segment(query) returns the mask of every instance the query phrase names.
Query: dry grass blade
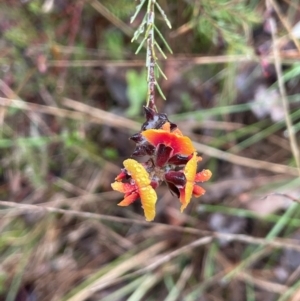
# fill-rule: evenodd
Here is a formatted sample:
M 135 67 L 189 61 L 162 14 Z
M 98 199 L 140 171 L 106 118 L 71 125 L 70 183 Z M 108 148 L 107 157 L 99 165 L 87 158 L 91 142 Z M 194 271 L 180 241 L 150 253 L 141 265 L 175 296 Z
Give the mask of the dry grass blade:
M 218 158 L 235 164 L 244 166 L 252 168 L 268 170 L 277 173 L 281 173 L 296 176 L 298 175 L 298 169 L 296 168 L 283 165 L 254 159 L 244 157 L 229 153 L 197 142 L 193 142 L 193 143 L 198 151 L 212 157 Z
M 132 37 L 133 33 L 133 31 L 131 27 L 130 27 L 125 23 L 114 15 L 103 5 L 98 1 L 94 0 L 85 0 L 90 3 L 91 6 L 109 21 L 118 28 L 126 34 L 127 36 Z
M 288 289 L 288 287 L 287 286 L 276 283 L 275 283 L 261 279 L 258 278 L 248 274 L 249 273 L 244 272 L 240 272 L 238 278 L 241 280 L 243 280 L 256 286 L 267 291 L 272 292 L 279 294 L 281 294 L 287 291 Z
M 145 272 L 154 270 L 155 269 L 159 266 L 167 262 L 172 260 L 174 258 L 183 253 L 185 253 L 196 247 L 208 244 L 212 242 L 213 240 L 213 236 L 208 236 L 199 239 L 195 241 L 172 252 L 171 252 L 148 266 L 144 269 Z
M 287 99 L 287 95 L 284 83 L 282 71 L 282 64 L 280 54 L 278 48 L 277 42 L 276 25 L 274 18 L 270 17 L 269 20 L 272 35 L 273 49 L 275 62 L 275 66 L 280 93 L 283 106 L 284 114 L 288 132 L 289 136 L 290 143 L 292 151 L 298 170 L 298 174 L 300 177 L 300 154 L 299 147 L 297 144 L 296 134 L 294 133 L 293 126 L 289 112 L 289 103 Z M 275 2 L 271 0 L 267 0 L 267 6 L 269 1 L 274 8 L 276 7 Z M 300 52 L 300 47 L 298 49 Z
M 31 211 L 29 212 L 37 211 L 48 213 L 60 213 L 69 216 L 75 216 L 86 219 L 93 219 L 113 222 L 127 224 L 137 224 L 149 227 L 155 226 L 159 229 L 169 231 L 171 230 L 186 233 L 203 236 L 203 235 L 210 236 L 223 239 L 229 241 L 238 241 L 250 244 L 268 246 L 275 248 L 283 248 L 296 250 L 300 252 L 300 246 L 298 240 L 284 239 L 280 239 L 266 240 L 268 239 L 254 237 L 241 234 L 235 234 L 216 232 L 205 230 L 200 230 L 195 228 L 175 226 L 165 224 L 157 223 L 150 223 L 143 220 L 136 220 L 107 215 L 88 212 L 81 212 L 73 210 L 67 210 L 58 208 L 34 205 L 17 203 L 4 201 L 0 201 L 0 206 L 11 208 L 20 211 L 16 213 Z M 198 243 L 203 244 L 200 240 Z M 204 239 L 208 239 L 207 237 Z
M 168 242 L 160 242 L 146 249 L 124 261 L 111 270 L 107 273 L 94 281 L 76 294 L 66 301 L 81 301 L 85 300 L 98 290 L 102 289 L 112 281 L 130 270 L 141 265 L 145 264 L 149 258 L 151 258 L 162 251 L 168 246 Z
M 140 125 L 138 123 L 124 117 L 116 115 L 112 113 L 99 109 L 90 106 L 77 101 L 72 100 L 68 98 L 64 98 L 62 102 L 62 104 L 69 108 L 71 108 L 75 110 L 89 115 L 103 121 L 104 124 L 109 125 L 113 125 L 117 127 L 124 128 L 126 128 L 138 131 L 140 129 Z
M 166 301 L 176 301 L 178 298 L 181 292 L 184 288 L 188 280 L 191 276 L 193 272 L 193 266 L 191 265 L 187 266 L 186 266 L 182 272 L 180 277 L 177 282 L 174 286 L 165 300 Z
M 124 128 L 134 130 L 138 130 L 141 126 L 136 122 L 132 121 L 126 118 L 98 109 L 96 109 L 78 102 L 74 105 L 79 112 L 48 106 L 30 103 L 25 102 L 21 100 L 16 99 L 12 99 L 0 97 L 0 106 L 7 107 L 12 107 L 27 111 L 37 112 L 56 116 L 58 117 L 74 119 L 80 121 L 109 125 L 113 127 Z M 72 100 L 68 100 L 69 104 Z
M 157 283 L 161 282 L 164 275 L 162 274 L 164 273 L 160 273 L 158 274 L 153 274 L 147 275 L 145 279 L 143 280 L 141 284 L 133 293 L 127 300 L 128 301 L 132 301 L 143 300 L 143 298 L 151 288 L 153 288 Z
M 287 18 L 283 15 L 279 6 L 276 2 L 275 0 L 267 0 L 270 1 L 272 7 L 273 7 L 277 14 L 281 22 L 284 26 L 286 30 L 287 30 L 290 37 L 293 41 L 296 46 L 299 53 L 300 53 L 300 44 L 298 39 L 293 33 L 292 27 L 289 22 Z M 276 56 L 274 53 L 274 58 L 276 62 Z
M 192 56 L 188 57 L 179 55 L 172 58 L 168 58 L 164 61 L 174 64 L 175 63 L 181 64 L 202 65 L 217 64 L 245 62 L 259 62 L 259 57 L 255 56 L 247 55 L 230 55 L 210 56 L 206 56 L 198 57 Z M 62 68 L 67 67 L 87 67 L 85 68 L 96 67 L 110 66 L 117 67 L 139 67 L 144 66 L 145 63 L 144 60 L 114 61 L 115 60 L 78 60 L 74 61 L 70 60 L 51 60 L 47 63 L 49 67 L 58 67 Z M 299 61 L 300 55 L 298 54 L 289 54 L 281 53 L 282 61 L 286 64 L 292 64 Z M 270 63 L 274 62 L 274 56 L 270 55 L 263 56 L 265 61 Z

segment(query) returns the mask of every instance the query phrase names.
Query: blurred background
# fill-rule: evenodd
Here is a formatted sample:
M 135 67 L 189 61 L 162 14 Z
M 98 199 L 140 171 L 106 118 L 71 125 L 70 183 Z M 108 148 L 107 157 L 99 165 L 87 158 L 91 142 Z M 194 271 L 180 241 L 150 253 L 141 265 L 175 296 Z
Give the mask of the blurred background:
M 142 21 L 146 8 L 146 3 L 132 25 L 130 19 L 140 1 L 128 0 L 2 0 L 0 4 L 0 219 L 0 300 L 13 301 L 96 301 L 151 300 L 182 301 L 269 301 L 300 301 L 300 208 L 298 204 L 300 197 L 299 162 L 300 112 L 300 4 L 299 0 L 269 1 L 247 0 L 158 0 L 173 26 L 170 31 L 161 15 L 157 12 L 156 25 L 174 52 L 165 60 L 159 56 L 161 67 L 169 80 L 158 79 L 167 101 L 157 93 L 156 101 L 159 112 L 165 112 L 193 142 L 203 159 L 198 169 L 209 168 L 213 173 L 213 178 L 202 186 L 208 191 L 203 197 L 193 200 L 182 215 L 179 202 L 163 185 L 158 190 L 157 216 L 154 223 L 145 222 L 140 201 L 126 208 L 117 206 L 123 195 L 112 191 L 110 185 L 122 167 L 123 160 L 131 156 L 135 144 L 127 139 L 139 130 L 144 118 L 142 107 L 146 102 L 147 90 L 144 47 L 136 56 L 137 42 L 131 43 L 134 31 Z M 157 35 L 157 41 L 167 54 L 164 44 Z

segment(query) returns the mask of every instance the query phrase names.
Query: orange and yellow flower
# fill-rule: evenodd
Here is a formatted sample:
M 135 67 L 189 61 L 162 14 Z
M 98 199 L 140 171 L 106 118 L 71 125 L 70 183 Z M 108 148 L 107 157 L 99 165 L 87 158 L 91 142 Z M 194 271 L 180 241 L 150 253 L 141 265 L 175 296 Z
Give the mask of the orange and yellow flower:
M 197 185 L 196 186 L 196 182 L 202 182 L 207 181 L 211 178 L 212 174 L 210 170 L 204 170 L 198 173 L 196 173 L 198 159 L 196 151 L 188 162 L 185 167 L 183 171 L 184 174 L 186 179 L 186 184 L 184 188 L 179 189 L 180 193 L 180 201 L 182 205 L 181 208 L 181 213 L 186 208 L 190 201 L 192 196 L 198 197 L 202 196 L 205 192 L 205 190 L 201 187 Z
M 208 181 L 212 174 L 208 169 L 197 173 L 197 164 L 201 159 L 197 154 L 190 138 L 182 134 L 175 124 L 169 121 L 166 114 L 156 112 L 149 108 L 145 108 L 146 116 L 146 121 L 142 126 L 141 131 L 130 138 L 137 144 L 133 154 L 137 156 L 148 156 L 149 160 L 142 164 L 132 159 L 128 159 L 124 161 L 124 168 L 117 177 L 112 185 L 113 190 L 124 193 L 124 199 L 117 205 L 122 206 L 127 206 L 140 198 L 144 212 L 147 221 L 152 221 L 155 216 L 155 205 L 157 200 L 157 196 L 155 190 L 162 182 L 166 182 L 171 192 L 175 194 L 179 199 L 181 203 L 181 212 L 185 209 L 190 202 L 192 196 L 199 197 L 206 192 L 201 186 L 197 185 L 198 182 Z

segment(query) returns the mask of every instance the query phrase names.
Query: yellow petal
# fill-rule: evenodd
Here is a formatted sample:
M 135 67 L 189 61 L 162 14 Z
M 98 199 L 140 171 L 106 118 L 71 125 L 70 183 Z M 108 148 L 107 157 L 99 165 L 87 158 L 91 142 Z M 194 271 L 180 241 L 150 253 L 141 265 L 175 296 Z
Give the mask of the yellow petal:
M 197 158 L 197 154 L 198 153 L 194 152 L 193 156 L 187 163 L 184 169 L 184 173 L 187 181 L 194 182 L 195 176 L 196 176 L 197 164 L 198 159 Z
M 144 210 L 144 214 L 147 221 L 152 221 L 154 218 L 156 213 L 155 210 L 155 205 L 157 200 L 157 196 L 155 190 L 149 185 L 145 187 L 142 187 L 139 191 L 140 196 L 142 204 Z
M 125 187 L 124 183 L 118 182 L 117 181 L 113 183 L 112 182 L 111 186 L 113 190 L 123 193 L 126 193 L 127 189 L 126 191 L 126 185 Z
M 187 206 L 190 202 L 192 196 L 194 185 L 195 184 L 191 182 L 187 182 L 185 188 L 184 198 L 180 199 L 180 200 L 182 204 L 180 211 L 183 212 L 183 211 Z
M 198 162 L 197 154 L 198 153 L 194 152 L 193 157 L 189 160 L 184 169 L 184 174 L 186 178 L 186 183 L 184 193 L 181 193 L 180 198 L 180 200 L 182 204 L 181 209 L 181 213 L 185 209 L 190 202 L 193 193 L 194 185 L 194 181 L 196 173 L 197 167 L 197 160 Z
M 155 205 L 157 200 L 157 196 L 155 191 L 150 184 L 151 182 L 148 174 L 146 170 L 141 164 L 136 161 L 132 159 L 128 159 L 123 162 L 126 169 L 131 175 L 139 189 L 138 190 L 141 200 L 142 205 L 144 210 L 145 217 L 147 221 L 152 221 L 155 216 Z
M 150 180 L 149 175 L 144 167 L 139 163 L 135 160 L 131 159 L 128 159 L 123 162 L 123 163 L 126 169 L 131 175 L 135 182 L 138 187 L 143 187 L 149 185 L 150 185 L 151 181 Z

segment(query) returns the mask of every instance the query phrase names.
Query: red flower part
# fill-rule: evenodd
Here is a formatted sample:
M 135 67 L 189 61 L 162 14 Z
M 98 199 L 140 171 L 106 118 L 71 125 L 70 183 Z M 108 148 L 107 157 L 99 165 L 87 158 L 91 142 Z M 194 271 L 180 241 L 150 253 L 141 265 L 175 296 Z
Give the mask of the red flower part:
M 157 147 L 156 152 L 156 156 L 155 165 L 159 167 L 162 167 L 167 163 L 173 152 L 173 148 L 169 146 L 167 146 L 163 144 L 159 144 Z
M 117 180 L 118 182 L 123 180 L 124 179 L 129 179 L 129 176 L 126 170 L 127 169 L 122 169 L 120 174 L 115 178 L 116 182 Z
M 116 181 L 111 185 L 114 190 L 121 192 L 125 194 L 124 199 L 117 205 L 122 206 L 127 206 L 138 199 L 140 196 L 145 216 L 147 221 L 152 221 L 155 216 L 155 206 L 157 198 L 156 192 L 151 185 L 149 175 L 143 165 L 132 159 L 128 159 L 123 162 L 125 167 L 128 174 L 131 175 L 132 181 L 129 183 L 123 183 Z
M 168 161 L 169 164 L 180 165 L 184 165 L 191 159 L 193 155 L 188 155 L 190 156 L 184 155 L 182 155 L 178 154 L 180 155 L 176 155 L 170 158 Z M 202 157 L 197 157 L 200 158 Z
M 179 188 L 183 188 L 186 184 L 186 179 L 184 173 L 181 171 L 170 171 L 164 174 L 166 182 L 171 183 L 175 185 Z

